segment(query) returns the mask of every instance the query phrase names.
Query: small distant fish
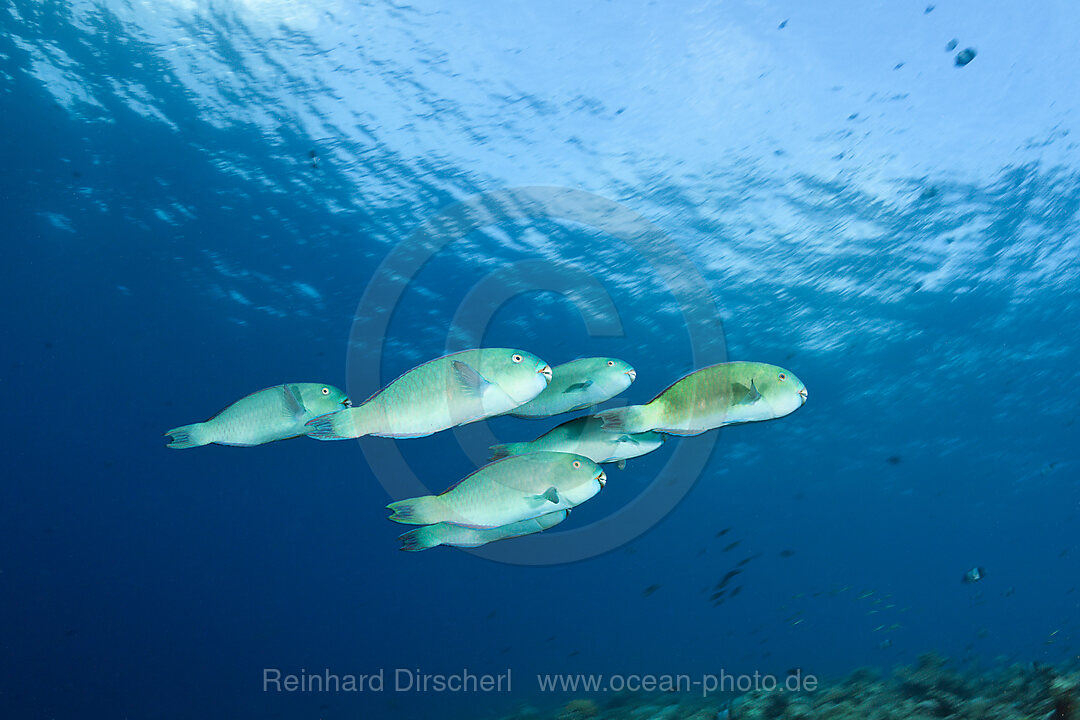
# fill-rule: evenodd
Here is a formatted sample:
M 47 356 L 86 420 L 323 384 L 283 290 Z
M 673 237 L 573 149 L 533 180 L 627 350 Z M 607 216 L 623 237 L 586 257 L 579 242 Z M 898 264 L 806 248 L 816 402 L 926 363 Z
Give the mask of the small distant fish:
M 660 584 L 652 584 L 644 589 L 641 596 L 646 597 L 650 596 L 654 593 L 660 588 Z
M 732 550 L 738 546 L 741 542 L 741 540 L 737 540 L 729 544 L 723 548 L 722 552 L 728 552 Z
M 974 567 L 963 574 L 962 581 L 965 584 L 972 584 L 981 581 L 985 576 L 985 569 L 981 567 Z
M 932 12 L 935 8 L 935 6 L 931 4 L 927 6 L 924 10 L 924 14 L 928 14 Z
M 894 455 L 887 458 L 888 463 L 894 465 L 900 464 L 902 460 L 901 456 L 897 455 Z
M 892 645 L 892 639 L 887 638 L 883 640 L 878 644 L 879 649 L 889 649 Z
M 724 528 L 716 533 L 716 537 L 722 537 L 728 533 L 732 529 L 729 527 L 725 528 Z
M 740 594 L 741 591 L 743 587 L 744 586 L 740 585 L 734 588 L 731 592 L 729 598 L 733 598 Z
M 318 155 L 315 150 L 310 150 L 308 154 L 309 158 L 311 162 L 310 164 L 312 168 L 318 168 L 319 166 L 320 159 Z
M 970 63 L 975 57 L 977 53 L 976 49 L 969 47 L 959 52 L 955 59 L 955 65 L 958 67 L 963 67 Z
M 784 19 L 778 26 L 778 29 L 783 29 L 787 26 L 788 22 L 788 19 Z
M 858 598 L 860 600 L 869 598 L 874 594 L 875 590 L 867 590 L 860 594 Z
M 789 558 L 795 555 L 795 550 L 786 549 L 779 552 L 780 557 Z
M 580 651 L 578 650 L 574 650 L 568 654 L 568 657 L 574 657 L 580 655 Z
M 737 563 L 737 567 L 743 567 L 752 561 L 760 556 L 760 554 L 753 554 L 755 555 L 748 556 L 744 558 Z
M 718 583 L 714 587 L 714 589 L 718 589 L 723 587 L 733 578 L 738 575 L 742 573 L 742 571 L 738 569 L 733 569 L 725 574 Z
M 953 38 L 946 44 L 945 49 L 946 52 L 951 52 L 956 48 L 958 44 L 958 39 Z

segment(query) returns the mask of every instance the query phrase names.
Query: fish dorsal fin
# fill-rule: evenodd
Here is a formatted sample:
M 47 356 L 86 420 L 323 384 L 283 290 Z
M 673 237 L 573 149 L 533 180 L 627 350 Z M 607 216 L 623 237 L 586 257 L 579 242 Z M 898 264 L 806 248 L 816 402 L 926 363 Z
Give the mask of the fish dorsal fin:
M 559 504 L 560 498 L 557 490 L 554 486 L 550 487 L 541 494 L 532 496 L 534 499 L 541 500 L 545 500 L 554 504 Z
M 737 399 L 734 404 L 745 405 L 752 404 L 760 400 L 762 396 L 756 387 L 753 379 L 748 387 L 739 383 L 734 383 L 732 387 L 733 391 L 732 396 Z
M 580 392 L 585 390 L 594 384 L 592 380 L 588 380 L 581 382 L 575 383 L 567 387 L 562 393 Z
M 458 386 L 465 395 L 472 397 L 482 397 L 485 391 L 491 384 L 481 374 L 468 364 L 457 360 L 454 360 L 452 365 Z
M 300 419 L 307 416 L 307 410 L 303 403 L 299 389 L 294 385 L 287 384 L 282 386 L 283 392 L 283 397 L 286 409 L 286 415 L 298 419 Z

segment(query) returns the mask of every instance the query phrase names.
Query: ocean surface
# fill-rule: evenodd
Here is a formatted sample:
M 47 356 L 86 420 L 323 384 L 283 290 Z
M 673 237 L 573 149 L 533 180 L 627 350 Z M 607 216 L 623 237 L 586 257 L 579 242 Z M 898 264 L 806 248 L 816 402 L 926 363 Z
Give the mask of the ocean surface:
M 0 716 L 11 718 L 498 718 L 531 706 L 544 713 L 586 693 L 541 691 L 538 674 L 804 674 L 838 678 L 863 665 L 887 670 L 933 650 L 966 669 L 1037 663 L 1068 668 L 1080 659 L 1080 425 L 1080 105 L 1076 3 L 936 2 L 465 2 L 17 0 L 0 8 L 0 192 L 6 260 L 1 264 L 4 478 L 0 485 Z M 551 531 L 469 552 L 445 547 L 402 554 L 384 506 L 418 483 L 436 493 L 476 469 L 488 441 L 530 440 L 563 420 L 498 419 L 421 439 L 318 442 L 305 437 L 251 448 L 166 449 L 165 429 L 206 419 L 247 393 L 286 382 L 331 382 L 359 401 L 409 367 L 475 345 L 524 348 L 554 364 L 597 354 L 631 361 L 638 379 L 615 403 L 643 403 L 690 370 L 727 359 L 780 364 L 806 383 L 810 400 L 791 416 L 679 439 L 608 474 L 607 488 Z M 267 674 L 384 676 L 382 690 L 335 692 L 267 687 Z M 397 677 L 510 673 L 511 691 L 396 689 Z M 715 584 L 736 568 L 737 596 L 711 601 Z

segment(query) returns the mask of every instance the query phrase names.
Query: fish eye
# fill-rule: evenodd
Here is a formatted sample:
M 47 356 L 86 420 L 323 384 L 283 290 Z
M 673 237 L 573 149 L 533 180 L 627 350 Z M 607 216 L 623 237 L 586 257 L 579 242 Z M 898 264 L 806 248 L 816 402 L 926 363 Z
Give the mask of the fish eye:
M 515 363 L 520 363 L 524 360 L 523 359 L 522 355 L 518 354 L 514 354 L 512 357 L 512 361 Z
M 613 367 L 615 364 L 616 363 L 612 360 L 608 360 L 607 363 L 607 364 L 609 367 Z
M 581 467 L 581 462 L 576 460 L 572 462 L 572 466 L 576 469 Z
M 330 394 L 330 392 L 329 388 L 325 387 L 324 386 L 321 390 L 321 391 L 324 396 Z
M 778 379 L 781 381 L 786 381 L 787 377 L 785 373 L 781 372 L 780 374 L 779 372 Z

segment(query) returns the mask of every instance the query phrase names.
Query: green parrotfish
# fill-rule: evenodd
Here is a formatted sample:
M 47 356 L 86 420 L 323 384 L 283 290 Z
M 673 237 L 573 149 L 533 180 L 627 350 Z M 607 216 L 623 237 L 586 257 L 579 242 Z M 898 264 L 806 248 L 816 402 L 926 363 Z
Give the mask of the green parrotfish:
M 443 523 L 473 528 L 496 528 L 576 506 L 594 496 L 606 483 L 606 476 L 597 464 L 585 457 L 564 453 L 539 452 L 502 459 L 484 466 L 439 495 L 431 495 L 394 502 L 386 507 L 394 512 L 389 519 L 406 524 L 427 525 Z
M 603 430 L 603 421 L 595 416 L 586 416 L 565 422 L 532 441 L 495 445 L 491 446 L 492 460 L 539 451 L 548 451 L 570 453 L 584 456 L 598 463 L 618 463 L 621 469 L 625 464 L 625 460 L 646 454 L 660 447 L 666 439 L 664 435 L 654 432 L 631 434 L 614 433 Z
M 308 435 L 321 440 L 336 440 L 369 435 L 398 438 L 422 437 L 463 424 L 505 413 L 531 400 L 544 390 L 551 378 L 551 368 L 542 360 L 526 351 L 504 348 L 471 349 L 439 358 L 406 372 L 358 406 L 324 416 L 308 423 Z
M 663 391 L 647 404 L 609 410 L 598 414 L 606 432 L 635 434 L 652 430 L 673 435 L 694 435 L 726 425 L 774 419 L 788 415 L 803 405 L 807 399 L 807 391 L 804 384 L 790 372 L 774 365 L 752 362 L 728 362 L 704 368 L 685 376 Z
M 611 358 L 592 357 L 583 358 L 553 367 L 551 382 L 536 398 L 507 414 L 522 418 L 541 418 L 582 409 L 604 402 L 626 390 L 636 377 L 636 370 L 624 361 Z
M 167 447 L 181 449 L 213 444 L 240 446 L 252 446 L 303 435 L 307 433 L 306 423 L 317 417 L 349 406 L 349 401 L 344 392 L 334 386 L 316 383 L 290 383 L 269 388 L 253 393 L 230 405 L 209 420 L 172 429 L 165 434 L 173 438 Z
M 441 523 L 416 528 L 400 536 L 401 550 L 415 552 L 442 545 L 457 547 L 478 547 L 494 541 L 527 535 L 542 531 L 561 523 L 567 516 L 569 511 L 565 509 L 495 528 L 473 528 Z

